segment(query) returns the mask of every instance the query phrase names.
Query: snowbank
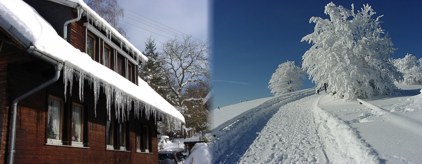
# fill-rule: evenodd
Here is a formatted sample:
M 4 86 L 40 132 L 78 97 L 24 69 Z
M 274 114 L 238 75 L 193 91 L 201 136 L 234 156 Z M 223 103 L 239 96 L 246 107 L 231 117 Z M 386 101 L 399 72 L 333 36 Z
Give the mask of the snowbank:
M 412 100 L 413 98 L 413 103 L 409 105 L 409 108 L 413 110 L 422 110 L 422 88 L 420 91 L 420 94 L 413 97 Z
M 319 99 L 315 105 L 314 110 L 315 122 L 319 124 L 318 133 L 321 139 L 325 146 L 325 151 L 331 163 L 380 163 L 377 153 L 364 141 L 360 139 L 361 137 L 357 134 L 358 133 L 340 119 L 329 113 L 325 111 L 319 107 Z
M 140 78 L 138 86 L 129 81 L 115 72 L 100 64 L 91 59 L 87 54 L 80 51 L 61 38 L 51 26 L 48 22 L 47 22 L 31 7 L 22 1 L 10 0 L 2 0 L 0 3 L 1 27 L 11 33 L 18 36 L 21 42 L 29 48 L 31 46 L 42 53 L 64 65 L 63 77 L 65 86 L 72 87 L 73 78 L 79 78 L 79 88 L 83 88 L 83 84 L 84 80 L 88 80 L 93 87 L 95 98 L 95 104 L 98 99 L 100 87 L 104 89 L 107 98 L 107 110 L 110 117 L 110 106 L 113 101 L 116 106 L 116 116 L 119 119 L 127 119 L 128 113 L 132 103 L 134 104 L 135 113 L 139 114 L 140 110 L 144 110 L 146 114 L 150 114 L 167 119 L 176 123 L 181 122 L 186 122 L 181 113 L 157 93 L 145 82 Z M 80 92 L 78 97 L 83 98 L 83 92 Z M 145 109 L 141 109 L 144 105 Z
M 186 159 L 185 162 L 185 164 L 210 164 L 211 162 L 211 155 L 209 151 L 208 146 L 206 143 L 196 143 L 194 147 L 192 148 L 191 153 Z

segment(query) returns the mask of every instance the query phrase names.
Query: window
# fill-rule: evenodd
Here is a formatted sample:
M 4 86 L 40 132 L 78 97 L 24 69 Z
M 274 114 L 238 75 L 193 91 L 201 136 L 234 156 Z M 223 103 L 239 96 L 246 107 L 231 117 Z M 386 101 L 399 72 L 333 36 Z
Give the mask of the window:
M 127 123 L 116 123 L 118 122 L 114 119 L 110 120 L 107 120 L 106 125 L 106 149 L 109 150 L 124 150 L 122 151 L 128 150 L 128 132 Z
M 120 150 L 128 150 L 126 149 L 127 147 L 126 137 L 127 135 L 127 130 L 126 123 L 120 123 L 119 126 L 119 146 Z
M 68 103 L 64 103 L 62 99 L 54 96 L 48 96 L 47 122 L 46 135 L 47 140 L 47 144 L 54 145 L 69 145 L 79 147 L 87 146 L 83 144 L 87 142 L 87 135 L 86 122 L 84 118 L 84 105 L 69 101 Z
M 125 77 L 125 58 L 123 57 L 124 56 L 118 55 L 117 60 L 117 73 L 118 73 L 124 77 Z
M 113 52 L 112 54 L 113 50 L 108 46 L 106 45 L 105 44 L 104 49 L 103 64 L 109 68 L 111 68 L 112 70 L 113 66 Z
M 134 68 L 132 63 L 128 62 L 128 77 L 129 81 L 135 82 L 134 81 L 134 72 L 133 68 Z
M 72 146 L 83 146 L 83 106 L 79 104 L 75 103 L 73 103 L 72 108 L 72 116 L 71 127 L 72 125 L 71 132 L 71 136 Z
M 113 148 L 114 142 L 114 122 L 111 120 L 107 120 L 106 125 L 106 148 L 109 150 L 115 149 Z
M 63 111 L 63 102 L 61 99 L 54 97 L 50 96 L 48 100 L 48 108 L 47 133 L 47 143 L 50 144 L 62 144 L 62 140 L 61 142 L 62 137 Z
M 95 59 L 95 55 L 96 45 L 96 41 L 95 37 L 91 34 L 88 34 L 86 38 L 86 52 L 94 61 Z
M 138 152 L 142 152 L 141 149 L 141 137 L 139 133 L 139 131 L 136 136 L 136 151 Z
M 140 152 L 144 152 L 148 153 L 152 152 L 152 139 L 150 130 L 149 126 L 143 125 L 145 126 L 141 126 L 141 129 L 137 136 L 136 141 L 137 139 L 137 151 Z

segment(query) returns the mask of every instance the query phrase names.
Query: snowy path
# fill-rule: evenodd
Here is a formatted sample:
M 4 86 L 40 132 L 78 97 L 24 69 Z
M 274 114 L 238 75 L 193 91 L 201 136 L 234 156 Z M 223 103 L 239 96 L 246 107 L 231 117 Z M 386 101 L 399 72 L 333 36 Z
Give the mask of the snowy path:
M 405 94 L 401 97 L 390 97 L 367 101 L 372 104 L 377 106 L 376 108 L 366 104 L 360 104 L 355 101 L 345 101 L 324 94 L 320 95 L 314 95 L 305 92 L 286 95 L 269 100 L 253 109 L 249 110 L 218 126 L 212 133 L 216 135 L 212 143 L 213 163 L 366 163 L 421 163 L 422 142 L 420 142 L 422 134 L 422 94 L 415 95 L 419 90 L 402 90 Z
M 281 107 L 279 111 L 270 119 L 257 138 L 243 156 L 240 160 L 240 163 L 379 163 L 381 162 L 375 150 L 361 138 L 357 132 L 345 122 L 341 120 L 319 107 L 319 99 L 324 96 L 314 95 L 292 102 Z
M 273 116 L 261 132 L 259 136 L 250 147 L 240 160 L 240 163 L 317 163 L 315 162 L 323 163 L 327 162 L 326 156 L 317 131 L 317 125 L 314 120 L 312 109 L 317 100 L 315 96 L 311 96 L 293 102 L 281 107 L 279 111 Z
M 274 98 L 263 103 L 262 104 L 243 113 L 224 123 L 212 130 L 212 134 L 216 136 L 211 143 L 210 148 L 213 154 L 213 163 L 236 163 L 249 147 L 256 138 L 258 134 L 267 123 L 270 118 L 279 110 L 280 106 L 284 105 L 288 103 L 302 98 L 313 94 L 315 92 L 311 89 L 307 89 L 293 93 L 291 93 Z

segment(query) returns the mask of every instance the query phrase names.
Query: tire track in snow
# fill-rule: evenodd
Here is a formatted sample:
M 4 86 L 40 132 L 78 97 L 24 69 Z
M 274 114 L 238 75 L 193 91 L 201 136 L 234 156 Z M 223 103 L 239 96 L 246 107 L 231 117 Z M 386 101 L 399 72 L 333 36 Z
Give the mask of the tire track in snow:
M 279 108 L 281 109 L 272 117 L 256 139 L 240 160 L 240 163 L 326 163 L 328 162 L 317 132 L 317 125 L 315 122 L 312 110 L 317 100 L 317 96 L 311 96 L 290 103 Z

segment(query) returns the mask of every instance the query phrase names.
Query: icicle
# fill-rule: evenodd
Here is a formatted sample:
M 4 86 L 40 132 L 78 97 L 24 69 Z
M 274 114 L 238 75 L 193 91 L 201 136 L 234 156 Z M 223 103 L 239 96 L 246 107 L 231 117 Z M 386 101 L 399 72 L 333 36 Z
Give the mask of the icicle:
M 64 70 L 63 76 L 64 86 L 64 92 L 65 100 L 66 102 L 67 92 L 67 87 L 69 84 L 69 92 L 71 96 L 72 94 L 73 77 L 73 68 L 67 65 L 65 65 Z
M 126 119 L 126 117 L 124 109 L 126 101 L 126 95 L 125 95 L 119 90 L 113 88 L 114 96 L 114 102 L 116 110 L 116 115 L 120 117 L 116 119 L 120 120 L 118 121 L 122 121 Z
M 110 121 L 111 119 L 111 104 L 112 92 L 110 86 L 107 84 L 103 84 L 103 88 L 106 96 L 106 104 L 107 112 L 109 119 Z
M 115 114 L 116 118 L 120 123 L 120 117 L 119 104 L 118 100 L 120 95 L 114 91 L 113 90 L 114 95 L 114 100 Z M 114 90 L 116 89 L 112 89 Z
M 167 116 L 165 122 L 167 122 L 166 126 L 167 124 L 167 129 L 171 129 L 171 124 L 170 126 L 171 122 L 168 121 L 170 121 L 168 117 Z
M 158 122 L 157 121 L 157 110 L 154 110 L 154 123 Z
M 133 106 L 134 104 L 133 110 L 134 108 L 134 112 L 135 118 L 139 119 L 139 101 L 136 101 L 135 99 Z
M 93 85 L 94 89 L 93 87 L 94 95 L 94 112 L 96 118 L 96 109 L 99 97 L 100 91 L 100 85 L 99 81 L 96 80 L 98 79 L 93 78 L 92 81 Z
M 130 97 L 129 96 L 125 96 L 127 97 L 126 100 L 126 119 L 128 120 L 130 116 L 130 112 L 132 108 L 131 109 L 132 105 L 132 101 Z
M 84 84 L 85 74 L 81 71 L 79 71 L 79 99 L 82 103 L 83 102 L 84 94 L 83 96 L 84 92 Z
M 149 104 L 145 104 L 145 116 L 148 121 L 150 119 L 151 109 Z
M 66 102 L 67 92 L 67 73 L 68 75 L 67 69 L 68 69 L 66 65 L 64 65 L 63 72 L 63 76 L 64 90 L 64 98 Z

